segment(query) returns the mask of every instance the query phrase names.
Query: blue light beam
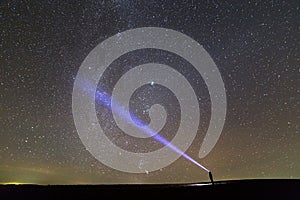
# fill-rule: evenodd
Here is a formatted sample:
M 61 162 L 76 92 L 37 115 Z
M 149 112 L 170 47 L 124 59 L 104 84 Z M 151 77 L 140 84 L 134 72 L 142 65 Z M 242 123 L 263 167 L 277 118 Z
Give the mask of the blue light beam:
M 140 120 L 138 118 L 131 114 L 131 119 L 128 119 L 128 115 L 125 114 L 126 111 L 119 105 L 115 103 L 115 107 L 118 114 L 124 119 L 130 122 L 132 121 L 135 123 L 134 125 L 144 132 L 150 135 L 153 135 L 153 138 L 162 144 L 168 147 L 168 148 L 181 155 L 185 158 L 190 161 L 197 166 L 201 168 L 207 172 L 211 172 L 207 168 L 202 165 L 195 160 L 180 149 L 174 145 L 162 136 L 157 133 L 151 129 L 145 124 Z M 111 98 L 106 93 L 102 92 L 97 89 L 96 92 L 95 96 L 97 100 L 98 101 L 104 105 L 109 108 L 111 108 Z

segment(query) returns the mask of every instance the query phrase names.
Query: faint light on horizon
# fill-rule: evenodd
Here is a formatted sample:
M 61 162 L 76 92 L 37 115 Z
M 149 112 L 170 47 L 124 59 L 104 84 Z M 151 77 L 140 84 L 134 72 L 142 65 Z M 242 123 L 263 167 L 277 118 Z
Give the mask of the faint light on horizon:
M 5 182 L 0 184 L 7 185 L 20 185 L 31 184 L 33 183 L 21 182 Z

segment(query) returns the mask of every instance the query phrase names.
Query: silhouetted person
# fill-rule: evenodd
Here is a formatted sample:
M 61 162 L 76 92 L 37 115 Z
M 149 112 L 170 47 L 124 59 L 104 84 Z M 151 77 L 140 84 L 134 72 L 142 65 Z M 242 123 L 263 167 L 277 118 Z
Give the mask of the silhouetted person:
M 211 171 L 209 171 L 209 178 L 212 184 L 213 186 L 214 184 L 213 177 Z

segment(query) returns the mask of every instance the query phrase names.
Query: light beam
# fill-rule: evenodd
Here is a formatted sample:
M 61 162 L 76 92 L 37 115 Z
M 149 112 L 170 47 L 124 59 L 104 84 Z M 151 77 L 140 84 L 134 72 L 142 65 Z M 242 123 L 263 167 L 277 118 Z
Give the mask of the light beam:
M 171 149 L 173 151 L 181 155 L 186 159 L 190 161 L 197 166 L 201 168 L 207 172 L 211 172 L 208 169 L 198 162 L 181 150 L 167 140 L 167 139 L 155 132 L 140 120 L 132 114 L 131 115 L 131 119 L 128 119 L 127 114 L 126 116 L 125 111 L 122 107 L 115 103 L 115 105 L 117 112 L 121 117 L 130 122 L 134 121 L 134 125 L 147 134 L 152 135 L 154 139 Z M 97 100 L 98 101 L 104 105 L 109 108 L 111 107 L 111 98 L 106 93 L 102 92 L 97 89 L 96 92 L 95 96 Z

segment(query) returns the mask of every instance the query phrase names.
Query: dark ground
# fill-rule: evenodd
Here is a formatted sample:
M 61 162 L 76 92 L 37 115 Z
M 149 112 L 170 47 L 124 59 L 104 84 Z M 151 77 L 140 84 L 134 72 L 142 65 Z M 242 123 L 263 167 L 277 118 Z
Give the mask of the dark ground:
M 102 199 L 107 196 L 110 199 L 116 197 L 124 199 L 125 198 L 134 198 L 136 197 L 140 199 L 148 198 L 168 198 L 172 197 L 204 199 L 210 198 L 233 199 L 300 199 L 300 180 L 282 179 L 269 179 L 265 180 L 243 180 L 221 181 L 215 182 L 213 186 L 211 183 L 177 184 L 148 184 L 144 185 L 140 184 L 118 185 L 48 185 L 44 186 L 36 185 L 0 185 L 0 195 L 1 199 L 13 199 L 24 198 L 29 199 L 36 198 L 40 199 L 67 198 Z

